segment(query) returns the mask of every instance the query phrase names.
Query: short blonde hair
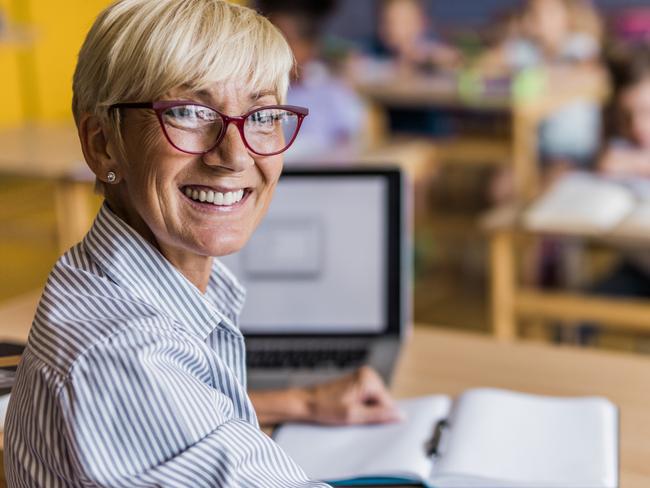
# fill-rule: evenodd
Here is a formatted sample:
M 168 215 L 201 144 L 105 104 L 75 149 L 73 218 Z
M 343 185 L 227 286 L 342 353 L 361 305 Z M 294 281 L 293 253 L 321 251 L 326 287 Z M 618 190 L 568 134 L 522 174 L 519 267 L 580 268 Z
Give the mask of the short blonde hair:
M 281 33 L 265 18 L 253 10 L 221 0 L 119 0 L 101 12 L 88 33 L 80 52 L 73 80 L 72 111 L 78 124 L 81 113 L 90 113 L 113 123 L 120 145 L 119 114 L 109 114 L 109 106 L 119 102 L 155 101 L 174 88 L 183 86 L 197 90 L 204 89 L 213 83 L 245 79 L 253 90 L 273 89 L 280 103 L 284 101 L 294 60 L 291 50 Z

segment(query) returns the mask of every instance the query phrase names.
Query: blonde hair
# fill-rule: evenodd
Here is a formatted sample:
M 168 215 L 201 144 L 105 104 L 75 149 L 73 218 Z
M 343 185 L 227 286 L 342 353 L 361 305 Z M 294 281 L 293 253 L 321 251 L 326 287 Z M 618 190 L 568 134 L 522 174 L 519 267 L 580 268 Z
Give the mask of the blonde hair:
M 113 103 L 157 100 L 171 90 L 182 86 L 194 90 L 202 90 L 215 83 L 244 79 L 253 90 L 273 89 L 279 102 L 284 101 L 294 60 L 291 50 L 281 33 L 265 18 L 253 10 L 221 0 L 119 0 L 101 12 L 88 33 L 80 52 L 73 80 L 72 110 L 77 124 L 82 113 L 89 113 L 97 116 L 112 127 L 119 147 L 123 149 L 118 111 L 109 111 Z

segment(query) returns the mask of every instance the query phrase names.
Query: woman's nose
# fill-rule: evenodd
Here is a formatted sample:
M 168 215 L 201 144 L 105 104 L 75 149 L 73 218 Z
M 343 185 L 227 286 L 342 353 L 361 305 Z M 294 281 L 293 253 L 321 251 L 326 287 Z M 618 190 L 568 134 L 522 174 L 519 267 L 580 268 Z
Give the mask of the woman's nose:
M 233 124 L 229 124 L 221 141 L 217 147 L 204 155 L 203 159 L 205 163 L 211 166 L 218 166 L 226 168 L 236 172 L 242 171 L 255 164 L 251 154 L 246 147 L 237 127 Z

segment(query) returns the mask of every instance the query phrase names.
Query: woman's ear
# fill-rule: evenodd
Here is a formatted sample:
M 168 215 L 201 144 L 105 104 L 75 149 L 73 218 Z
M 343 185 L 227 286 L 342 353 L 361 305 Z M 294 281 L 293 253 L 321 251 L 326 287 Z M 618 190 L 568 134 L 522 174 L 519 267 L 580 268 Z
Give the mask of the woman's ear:
M 118 182 L 122 177 L 121 166 L 115 146 L 109 139 L 107 131 L 97 116 L 90 114 L 81 114 L 78 126 L 78 131 L 82 149 L 85 159 L 90 168 L 99 180 L 105 183 L 114 184 Z

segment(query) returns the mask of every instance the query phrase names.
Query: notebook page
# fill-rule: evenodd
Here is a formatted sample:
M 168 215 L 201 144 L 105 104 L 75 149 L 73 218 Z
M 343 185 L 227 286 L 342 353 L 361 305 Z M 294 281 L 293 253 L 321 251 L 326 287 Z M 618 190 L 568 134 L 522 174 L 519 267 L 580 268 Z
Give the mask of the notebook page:
M 501 486 L 538 487 L 590 487 L 615 487 L 617 483 L 617 448 L 618 416 L 616 407 L 606 399 L 598 397 L 572 398 L 546 397 L 493 389 L 467 390 L 458 400 L 450 420 L 451 425 L 444 451 L 436 466 L 436 476 L 460 476 L 488 480 L 502 480 Z M 454 486 L 452 482 L 441 486 Z M 496 486 L 493 482 L 484 486 Z
M 639 202 L 635 208 L 615 229 L 616 237 L 626 237 L 637 238 L 640 236 L 645 236 L 650 235 L 650 200 L 644 200 Z M 643 247 L 647 249 L 647 245 L 644 239 L 643 243 Z
M 432 463 L 425 453 L 425 445 L 431 437 L 436 422 L 448 415 L 451 404 L 450 398 L 445 396 L 429 396 L 399 401 L 398 406 L 406 418 L 402 422 L 378 425 L 332 427 L 303 424 L 289 424 L 282 426 L 274 437 L 276 441 L 305 471 L 312 479 L 333 481 L 368 476 L 402 476 L 414 479 L 427 479 Z
M 621 222 L 632 210 L 636 204 L 636 199 L 633 193 L 623 185 L 587 174 L 576 173 L 565 177 L 556 183 L 538 200 L 531 207 L 524 215 L 524 222 L 527 228 L 534 230 L 553 232 L 572 233 L 592 233 L 597 234 L 609 231 Z

